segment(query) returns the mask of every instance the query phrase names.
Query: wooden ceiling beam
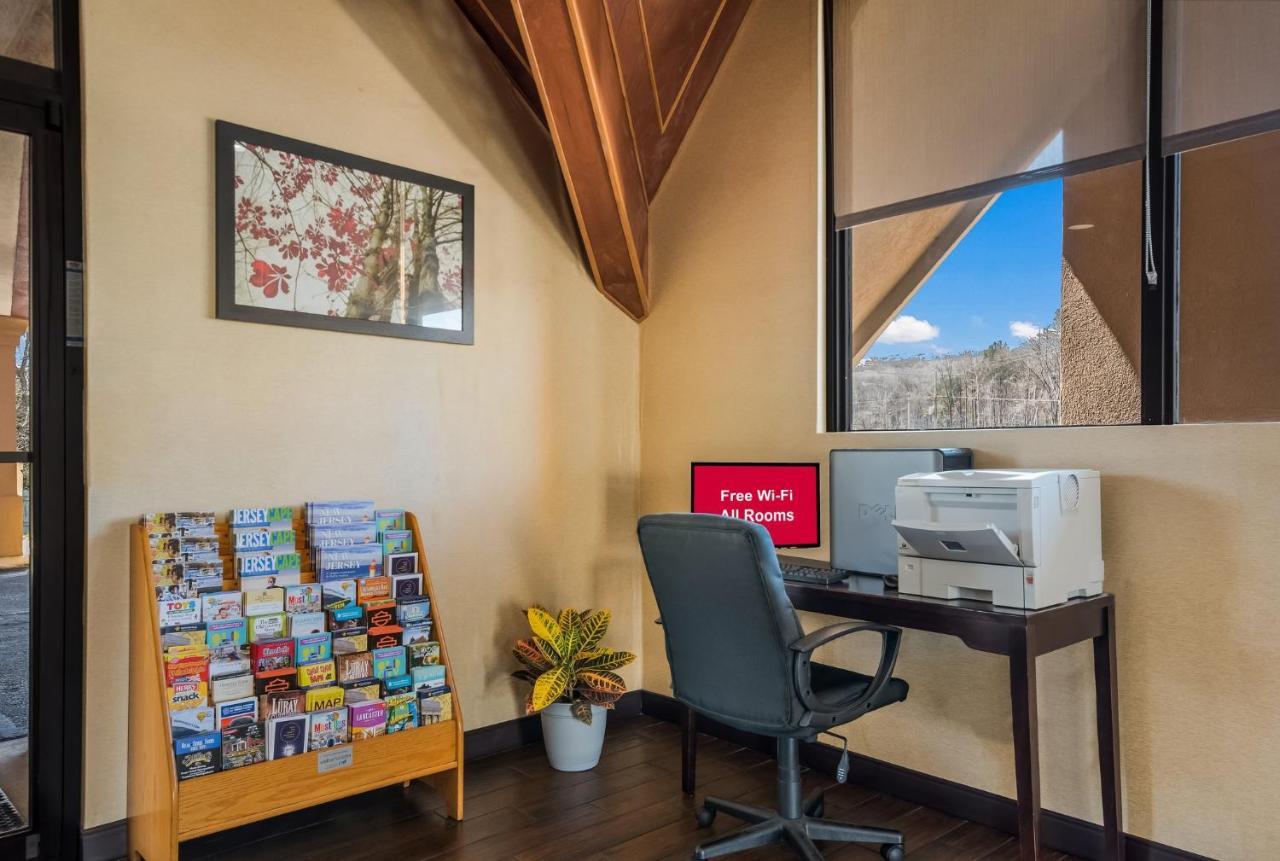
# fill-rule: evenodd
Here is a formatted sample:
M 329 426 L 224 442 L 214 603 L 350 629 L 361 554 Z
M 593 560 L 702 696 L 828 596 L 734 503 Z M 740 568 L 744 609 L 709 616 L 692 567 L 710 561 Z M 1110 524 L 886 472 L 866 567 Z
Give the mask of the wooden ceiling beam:
M 523 98 L 545 124 L 541 103 L 521 38 L 510 0 L 456 0 L 457 5 L 488 47 L 496 56 Z
M 652 201 L 735 36 L 748 7 L 750 0 L 604 0 L 605 11 L 614 40 L 614 47 L 622 77 L 648 196 Z
M 599 0 L 513 0 L 513 8 L 598 289 L 637 321 L 648 312 L 647 258 L 648 202 L 635 158 L 635 145 L 626 123 L 625 103 L 608 44 L 609 37 Z
M 532 88 L 551 134 L 597 288 L 632 317 L 643 320 L 649 309 L 648 209 L 746 11 L 750 0 L 456 0 L 464 13 L 499 57 L 527 99 Z

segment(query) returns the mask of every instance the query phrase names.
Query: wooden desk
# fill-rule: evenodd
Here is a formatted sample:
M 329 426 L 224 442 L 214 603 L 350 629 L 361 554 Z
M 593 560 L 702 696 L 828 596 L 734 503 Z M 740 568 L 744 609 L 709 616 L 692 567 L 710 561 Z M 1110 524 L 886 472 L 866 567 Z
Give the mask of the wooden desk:
M 1106 594 L 1035 611 L 1016 610 L 968 600 L 942 600 L 902 594 L 887 589 L 879 577 L 856 577 L 831 586 L 787 582 L 786 591 L 797 610 L 955 636 L 974 650 L 1009 656 L 1020 861 L 1035 861 L 1040 855 L 1040 784 L 1039 777 L 1036 657 L 1085 640 L 1093 640 L 1096 713 L 1106 857 L 1118 861 L 1124 857 L 1120 817 L 1121 782 L 1118 753 L 1118 718 L 1114 596 Z M 691 711 L 683 726 L 683 789 L 692 794 L 694 785 L 696 717 Z

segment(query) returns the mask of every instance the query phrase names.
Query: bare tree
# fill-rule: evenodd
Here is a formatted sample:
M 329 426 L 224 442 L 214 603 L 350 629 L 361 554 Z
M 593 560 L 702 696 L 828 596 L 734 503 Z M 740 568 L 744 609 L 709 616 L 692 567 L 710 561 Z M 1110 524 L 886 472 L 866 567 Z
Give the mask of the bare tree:
M 952 355 L 863 360 L 853 371 L 855 427 L 862 429 L 949 428 L 1047 425 L 1060 422 L 1061 385 L 1060 332 L 1057 316 L 1051 325 L 1015 347 L 998 340 L 982 350 Z

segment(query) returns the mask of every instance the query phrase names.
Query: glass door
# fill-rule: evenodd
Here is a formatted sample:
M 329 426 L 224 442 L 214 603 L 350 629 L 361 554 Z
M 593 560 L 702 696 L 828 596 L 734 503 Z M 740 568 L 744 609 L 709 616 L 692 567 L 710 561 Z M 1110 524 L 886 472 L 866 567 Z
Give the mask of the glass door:
M 31 822 L 32 749 L 30 739 L 32 693 L 31 484 L 31 381 L 32 377 L 31 320 L 31 137 L 23 133 L 0 129 L 0 834 L 25 830 Z
M 83 475 L 83 335 L 80 312 L 81 246 L 78 0 L 0 0 L 0 157 L 0 859 L 79 859 L 81 852 L 83 689 L 84 480 Z
M 68 436 L 69 355 L 80 352 L 79 339 L 69 339 L 66 313 L 62 136 L 57 113 L 45 105 L 18 104 L 0 99 L 0 858 L 75 857 L 78 846 L 70 845 L 73 823 L 67 801 L 81 787 L 68 784 L 67 766 L 78 759 L 80 723 L 79 597 L 83 578 L 70 558 L 69 540 L 83 529 L 70 525 L 70 506 L 82 503 L 84 487 L 78 473 L 69 481 L 69 445 L 81 446 L 82 430 Z

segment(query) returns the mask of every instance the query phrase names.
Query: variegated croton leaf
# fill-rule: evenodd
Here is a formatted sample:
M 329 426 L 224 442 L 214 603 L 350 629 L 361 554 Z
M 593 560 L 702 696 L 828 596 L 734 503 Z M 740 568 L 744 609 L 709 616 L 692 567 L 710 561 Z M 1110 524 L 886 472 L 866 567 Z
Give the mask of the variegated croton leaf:
M 531 705 L 534 712 L 539 711 L 556 702 L 564 695 L 571 682 L 571 673 L 568 665 L 563 664 L 549 670 L 538 677 L 534 683 Z
M 611 614 L 609 610 L 603 609 L 594 613 L 584 613 L 581 621 L 582 629 L 582 643 L 580 647 L 583 652 L 589 652 L 595 649 L 606 632 L 611 620 Z
M 635 655 L 625 651 L 614 651 L 605 649 L 583 654 L 577 664 L 578 671 L 590 670 L 603 672 L 620 668 L 634 661 Z
M 582 611 L 566 608 L 554 615 L 545 608 L 536 605 L 525 612 L 533 636 L 516 642 L 512 652 L 522 666 L 512 676 L 532 683 L 532 689 L 526 703 L 526 713 L 536 713 L 557 702 L 569 702 L 574 718 L 590 725 L 592 705 L 611 709 L 626 690 L 624 680 L 613 671 L 633 662 L 636 656 L 629 652 L 609 649 L 599 646 L 612 619 L 608 609 Z
M 532 640 L 518 640 L 513 648 L 513 654 L 526 668 L 540 673 L 552 667 L 553 661 L 540 650 Z

